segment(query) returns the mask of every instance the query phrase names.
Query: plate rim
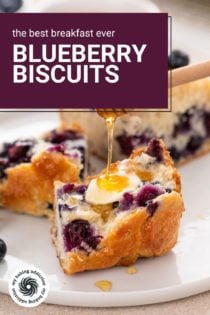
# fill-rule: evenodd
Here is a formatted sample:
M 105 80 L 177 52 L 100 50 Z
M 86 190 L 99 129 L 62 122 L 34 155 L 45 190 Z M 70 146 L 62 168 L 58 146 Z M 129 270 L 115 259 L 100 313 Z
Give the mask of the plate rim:
M 210 290 L 210 277 L 205 278 L 182 284 L 172 286 L 168 286 L 163 288 L 150 290 L 130 291 L 118 292 L 120 291 L 100 292 L 65 291 L 62 291 L 62 296 L 60 290 L 50 290 L 48 295 L 44 303 L 59 305 L 82 307 L 91 307 L 95 308 L 110 307 L 119 307 L 138 306 L 149 305 L 172 301 L 192 296 Z M 0 292 L 9 295 L 8 285 L 8 281 L 0 278 Z

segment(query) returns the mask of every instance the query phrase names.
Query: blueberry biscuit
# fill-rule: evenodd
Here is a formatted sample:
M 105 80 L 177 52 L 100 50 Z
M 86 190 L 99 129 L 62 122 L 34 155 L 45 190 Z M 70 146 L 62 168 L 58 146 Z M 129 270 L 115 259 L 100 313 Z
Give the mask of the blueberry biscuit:
M 150 257 L 162 255 L 168 251 L 176 244 L 179 225 L 184 207 L 181 192 L 180 176 L 176 170 L 169 154 L 161 140 L 152 139 L 147 147 L 143 147 L 134 151 L 129 159 L 111 165 L 111 176 L 108 181 L 104 170 L 100 175 L 90 178 L 88 185 L 71 183 L 65 184 L 59 181 L 55 182 L 55 214 L 53 219 L 52 236 L 60 263 L 65 273 L 71 274 L 87 270 L 107 268 L 117 265 L 129 265 L 133 263 L 140 257 Z
M 172 89 L 172 112 L 159 112 L 155 113 L 145 112 L 134 112 L 118 118 L 115 125 L 113 152 L 113 160 L 120 160 L 128 157 L 134 149 L 145 145 L 154 137 L 161 138 L 165 141 L 166 146 L 177 165 L 180 165 L 194 158 L 207 153 L 210 151 L 210 79 L 204 79 L 179 86 Z M 107 136 L 106 126 L 102 118 L 95 112 L 83 112 L 75 113 L 62 111 L 61 118 L 64 126 L 71 126 L 75 121 L 79 123 L 84 130 L 89 140 L 89 147 L 92 152 L 105 159 L 107 155 L 107 147 L 103 141 Z
M 54 130 L 45 134 L 41 139 L 22 139 L 7 143 L 3 143 L 0 150 L 0 205 L 16 212 L 32 214 L 36 216 L 45 215 L 50 215 L 53 211 L 53 190 L 54 180 L 61 180 L 64 182 L 75 182 L 83 179 L 86 166 L 86 141 L 81 131 L 68 129 L 64 130 Z

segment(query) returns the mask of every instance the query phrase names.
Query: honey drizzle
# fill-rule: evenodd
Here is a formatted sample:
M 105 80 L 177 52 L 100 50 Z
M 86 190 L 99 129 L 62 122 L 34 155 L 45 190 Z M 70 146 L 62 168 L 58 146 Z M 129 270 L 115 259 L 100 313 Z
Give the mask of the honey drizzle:
M 123 110 L 113 109 L 98 109 L 97 111 L 99 115 L 105 119 L 106 127 L 107 127 L 108 139 L 108 155 L 107 160 L 106 177 L 109 178 L 110 178 L 111 168 L 112 157 L 113 149 L 113 139 L 115 122 L 118 117 L 121 116 L 126 113 L 126 111 L 122 109 Z
M 116 117 L 109 117 L 105 119 L 106 124 L 107 128 L 108 136 L 108 154 L 107 161 L 106 176 L 109 177 L 110 173 L 110 169 L 112 160 L 113 144 L 113 140 L 114 126 L 116 119 Z
M 104 280 L 100 280 L 95 282 L 95 286 L 101 290 L 101 291 L 106 292 L 107 292 L 111 291 L 112 287 L 112 282 L 110 281 Z
M 133 274 L 137 273 L 137 269 L 135 267 L 131 266 L 127 268 L 127 273 L 132 275 Z

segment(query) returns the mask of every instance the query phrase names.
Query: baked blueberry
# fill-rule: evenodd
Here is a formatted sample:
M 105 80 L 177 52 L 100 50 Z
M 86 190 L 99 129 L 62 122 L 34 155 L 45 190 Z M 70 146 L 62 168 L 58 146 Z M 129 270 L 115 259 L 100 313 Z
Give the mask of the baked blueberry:
M 18 163 L 23 161 L 24 162 L 29 162 L 31 157 L 30 156 L 28 153 L 32 146 L 32 143 L 24 142 L 17 142 L 8 149 L 8 157 L 11 163 Z
M 191 115 L 187 110 L 187 112 L 181 115 L 180 114 L 179 121 L 175 126 L 174 128 L 173 135 L 171 136 L 176 137 L 180 134 L 182 134 L 190 131 L 191 127 L 191 123 L 190 121 Z
M 187 145 L 187 150 L 191 153 L 192 153 L 199 149 L 202 144 L 203 140 L 202 137 L 198 136 L 194 135 L 196 136 L 192 136 L 189 141 Z
M 65 141 L 72 140 L 74 140 L 83 139 L 83 135 L 74 130 L 69 129 L 69 130 L 62 131 L 60 132 L 56 130 L 53 130 L 49 135 L 45 137 L 45 140 L 55 144 L 59 144 Z
M 76 193 L 80 194 L 84 194 L 87 189 L 87 185 L 81 184 L 83 185 L 76 186 L 74 190 Z
M 128 156 L 131 154 L 132 150 L 138 147 L 146 144 L 150 141 L 151 137 L 146 133 L 144 134 L 138 135 L 134 135 L 130 136 L 125 134 L 117 136 L 116 139 L 119 144 L 121 151 L 121 153 Z
M 163 150 L 160 144 L 160 141 L 158 139 L 154 138 L 149 142 L 148 147 L 146 153 L 150 155 L 151 156 L 156 158 L 157 162 L 161 162 L 163 159 Z
M 133 195 L 127 192 L 128 193 L 124 193 L 123 197 L 119 204 L 119 210 L 122 211 L 129 210 L 131 207 L 134 201 L 134 199 Z
M 74 184 L 67 184 L 63 186 L 62 191 L 63 194 L 70 193 L 72 192 L 75 186 Z
M 2 179 L 6 177 L 6 171 L 5 173 L 6 168 L 15 166 L 17 164 L 30 162 L 31 158 L 31 150 L 35 142 L 32 140 L 18 140 L 12 143 L 4 143 L 0 152 L 0 179 Z
M 158 207 L 159 203 L 158 205 L 158 202 L 149 202 L 147 206 L 147 211 L 149 212 L 150 216 L 153 216 Z
M 174 146 L 172 146 L 172 147 L 168 149 L 170 153 L 171 156 L 175 162 L 179 161 L 180 160 L 182 156 L 182 152 L 181 152 Z
M 96 236 L 94 230 L 94 229 L 87 220 L 79 219 L 78 219 L 71 222 L 67 225 L 64 227 L 63 234 L 65 246 L 66 251 L 70 251 L 74 248 L 85 250 L 85 244 L 95 250 L 100 241 L 101 237 L 102 236 Z
M 65 185 L 60 189 L 58 193 L 60 198 L 65 194 L 77 193 L 83 195 L 85 192 L 87 188 L 87 185 L 84 184 L 78 185 L 77 186 L 73 184 L 67 184 Z
M 150 184 L 145 184 L 140 190 L 136 198 L 136 199 L 138 206 L 142 207 L 147 205 L 148 201 L 152 200 L 158 196 L 164 193 L 164 191 L 160 188 L 157 186 Z

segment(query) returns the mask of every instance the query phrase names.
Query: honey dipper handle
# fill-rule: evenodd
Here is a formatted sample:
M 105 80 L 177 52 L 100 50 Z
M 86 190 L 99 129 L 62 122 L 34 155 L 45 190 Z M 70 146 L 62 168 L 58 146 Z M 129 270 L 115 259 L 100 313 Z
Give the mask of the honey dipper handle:
M 210 76 L 210 60 L 199 63 L 187 66 L 176 69 L 168 72 L 168 77 L 169 87 L 171 86 L 173 87 L 186 83 Z

